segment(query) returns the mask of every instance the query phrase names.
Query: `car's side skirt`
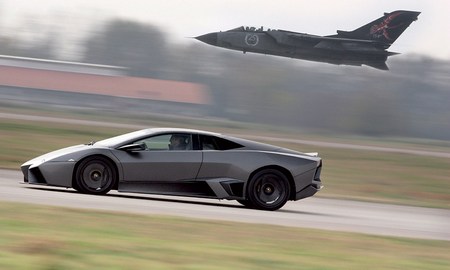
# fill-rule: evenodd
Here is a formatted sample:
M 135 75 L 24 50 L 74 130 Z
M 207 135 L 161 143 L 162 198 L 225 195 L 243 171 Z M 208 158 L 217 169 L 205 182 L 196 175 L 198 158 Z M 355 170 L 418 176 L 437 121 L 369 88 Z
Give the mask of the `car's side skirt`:
M 199 180 L 177 181 L 162 181 L 140 182 L 128 181 L 120 182 L 118 186 L 118 191 L 121 192 L 144 193 L 152 194 L 173 195 L 197 197 L 223 199 L 242 199 L 243 193 L 243 181 L 225 178 L 221 178 L 217 179 L 205 179 Z

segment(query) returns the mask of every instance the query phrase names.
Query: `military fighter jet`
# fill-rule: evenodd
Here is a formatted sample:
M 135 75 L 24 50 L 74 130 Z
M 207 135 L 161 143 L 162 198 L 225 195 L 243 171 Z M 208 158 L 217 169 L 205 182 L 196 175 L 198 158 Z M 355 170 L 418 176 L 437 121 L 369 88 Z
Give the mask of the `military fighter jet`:
M 383 70 L 389 70 L 385 62 L 389 56 L 399 53 L 386 51 L 393 43 L 418 16 L 420 12 L 399 10 L 387 14 L 353 31 L 346 31 L 338 30 L 336 35 L 321 36 L 282 30 L 275 30 L 251 27 L 241 27 L 222 32 L 214 32 L 196 37 L 196 39 L 211 45 L 239 51 L 274 55 L 328 63 L 340 65 L 352 65 L 357 66 L 366 65 Z

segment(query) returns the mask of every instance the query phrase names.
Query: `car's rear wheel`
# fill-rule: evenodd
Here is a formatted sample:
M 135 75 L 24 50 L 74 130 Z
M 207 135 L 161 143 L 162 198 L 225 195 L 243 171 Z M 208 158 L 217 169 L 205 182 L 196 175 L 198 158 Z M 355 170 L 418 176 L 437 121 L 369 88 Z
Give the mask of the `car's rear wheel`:
M 281 172 L 277 170 L 273 169 L 266 169 L 256 173 L 252 178 L 251 178 L 247 188 L 247 194 L 248 200 L 254 208 L 265 210 L 276 210 L 282 207 L 288 201 L 290 192 L 290 186 L 287 177 Z
M 83 193 L 94 194 L 105 194 L 111 190 L 114 186 L 117 181 L 117 175 L 116 171 L 112 162 L 105 158 L 96 156 L 97 157 L 90 157 L 83 160 L 81 162 L 77 167 L 75 175 L 76 186 L 76 190 Z
M 237 200 L 240 204 L 246 207 L 251 208 L 253 207 L 253 204 L 248 200 Z

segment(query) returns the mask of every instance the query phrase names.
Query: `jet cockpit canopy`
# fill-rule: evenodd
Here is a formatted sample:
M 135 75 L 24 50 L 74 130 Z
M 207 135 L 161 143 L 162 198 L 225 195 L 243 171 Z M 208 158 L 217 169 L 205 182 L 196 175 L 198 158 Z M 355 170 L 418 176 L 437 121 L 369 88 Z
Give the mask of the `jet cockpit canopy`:
M 242 26 L 240 27 L 228 30 L 227 32 L 251 32 L 264 31 L 264 29 L 262 25 L 260 28 L 246 26 Z

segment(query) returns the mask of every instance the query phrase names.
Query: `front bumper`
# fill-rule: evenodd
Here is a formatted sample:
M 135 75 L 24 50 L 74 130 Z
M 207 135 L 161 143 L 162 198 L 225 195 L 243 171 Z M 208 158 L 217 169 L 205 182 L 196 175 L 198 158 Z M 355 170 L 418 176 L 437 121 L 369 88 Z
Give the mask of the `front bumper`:
M 67 187 L 72 187 L 72 176 L 75 164 L 75 162 L 45 162 L 37 166 L 30 164 L 25 163 L 25 164 L 21 166 L 21 170 L 24 176 L 24 182 L 31 184 L 45 185 Z

